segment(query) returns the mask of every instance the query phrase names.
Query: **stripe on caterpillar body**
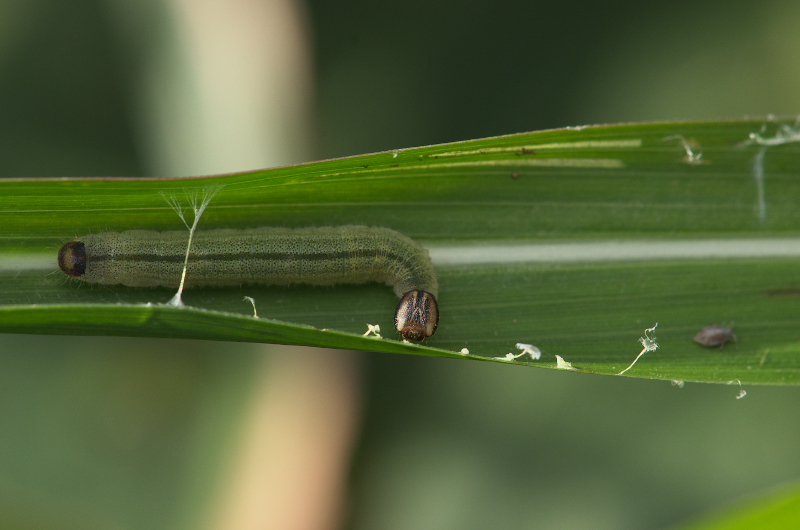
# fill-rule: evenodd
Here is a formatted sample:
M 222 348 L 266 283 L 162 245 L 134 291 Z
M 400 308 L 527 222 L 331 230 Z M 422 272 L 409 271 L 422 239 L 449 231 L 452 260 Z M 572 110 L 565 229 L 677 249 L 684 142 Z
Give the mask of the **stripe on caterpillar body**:
M 321 285 L 348 283 L 382 282 L 392 286 L 401 300 L 394 319 L 397 329 L 407 339 L 421 340 L 434 334 L 438 321 L 438 281 L 426 249 L 400 233 L 386 228 L 357 226 L 292 229 L 269 227 L 242 230 L 232 229 L 205 230 L 195 233 L 187 266 L 186 286 L 229 286 L 246 284 L 283 285 L 298 283 Z M 87 235 L 67 243 L 60 249 L 58 259 L 60 269 L 69 276 L 91 283 L 147 287 L 160 286 L 175 287 L 179 285 L 189 234 L 185 231 L 160 232 L 134 230 L 123 232 L 107 232 Z

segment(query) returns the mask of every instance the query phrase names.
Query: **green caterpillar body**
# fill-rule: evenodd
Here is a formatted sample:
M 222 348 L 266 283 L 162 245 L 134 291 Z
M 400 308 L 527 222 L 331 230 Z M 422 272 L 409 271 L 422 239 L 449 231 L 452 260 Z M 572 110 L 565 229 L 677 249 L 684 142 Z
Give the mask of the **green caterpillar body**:
M 395 319 L 398 329 L 404 337 L 419 340 L 432 335 L 438 322 L 438 281 L 427 250 L 406 236 L 388 228 L 357 226 L 330 227 L 293 229 L 268 227 L 249 229 L 216 229 L 197 232 L 192 241 L 186 273 L 186 286 L 232 286 L 245 284 L 286 285 L 300 283 L 318 285 L 349 283 L 382 282 L 393 287 L 396 294 L 402 298 Z M 161 232 L 133 230 L 122 232 L 105 232 L 83 236 L 65 244 L 58 253 L 59 268 L 69 276 L 91 283 L 140 287 L 178 287 L 180 280 L 189 239 L 188 231 Z

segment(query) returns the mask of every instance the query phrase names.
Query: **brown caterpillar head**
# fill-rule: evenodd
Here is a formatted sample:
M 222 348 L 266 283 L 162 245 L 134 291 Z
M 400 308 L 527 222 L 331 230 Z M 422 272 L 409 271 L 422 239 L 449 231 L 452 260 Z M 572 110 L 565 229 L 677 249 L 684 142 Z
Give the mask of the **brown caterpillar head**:
M 421 341 L 433 335 L 437 329 L 439 317 L 438 304 L 434 295 L 426 291 L 420 290 L 412 290 L 403 295 L 397 307 L 395 318 L 395 326 L 398 332 L 407 340 Z
M 58 254 L 58 264 L 60 269 L 69 276 L 76 278 L 80 278 L 85 274 L 86 268 L 86 253 L 84 243 L 79 241 L 70 241 L 62 246 Z

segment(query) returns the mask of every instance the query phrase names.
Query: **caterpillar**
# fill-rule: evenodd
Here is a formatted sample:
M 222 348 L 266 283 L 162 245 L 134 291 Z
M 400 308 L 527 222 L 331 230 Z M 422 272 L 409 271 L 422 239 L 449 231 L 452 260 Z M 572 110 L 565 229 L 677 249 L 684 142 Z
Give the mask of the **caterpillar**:
M 432 336 L 438 327 L 438 281 L 427 250 L 403 234 L 387 228 L 359 226 L 296 228 L 267 227 L 248 229 L 216 229 L 197 232 L 194 237 L 186 270 L 186 286 L 235 286 L 244 284 L 285 285 L 298 283 L 322 285 L 382 282 L 393 287 L 400 300 L 395 313 L 395 327 L 404 338 L 418 341 Z M 132 230 L 123 232 L 106 232 L 82 236 L 63 245 L 58 252 L 58 267 L 69 276 L 90 283 L 139 287 L 178 287 L 190 234 L 186 231 L 154 231 Z

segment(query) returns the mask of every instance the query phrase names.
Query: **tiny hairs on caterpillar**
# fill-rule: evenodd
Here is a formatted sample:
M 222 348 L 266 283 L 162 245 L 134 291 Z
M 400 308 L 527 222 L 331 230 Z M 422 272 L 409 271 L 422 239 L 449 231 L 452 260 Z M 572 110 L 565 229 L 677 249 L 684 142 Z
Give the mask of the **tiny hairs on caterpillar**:
M 217 229 L 197 232 L 192 243 L 186 271 L 186 286 L 233 286 L 245 284 L 284 285 L 299 283 L 318 285 L 349 283 L 382 282 L 393 287 L 400 300 L 395 317 L 396 330 L 406 339 L 422 340 L 433 335 L 438 325 L 438 281 L 427 250 L 406 236 L 387 228 L 359 226 L 342 226 L 294 229 L 269 227 L 249 229 Z M 133 230 L 122 232 L 105 232 L 78 237 L 62 246 L 58 254 L 58 266 L 67 275 L 90 283 L 147 287 L 177 287 L 180 282 L 189 235 L 186 231 L 163 232 Z

